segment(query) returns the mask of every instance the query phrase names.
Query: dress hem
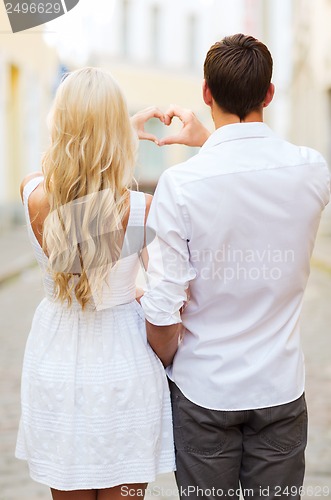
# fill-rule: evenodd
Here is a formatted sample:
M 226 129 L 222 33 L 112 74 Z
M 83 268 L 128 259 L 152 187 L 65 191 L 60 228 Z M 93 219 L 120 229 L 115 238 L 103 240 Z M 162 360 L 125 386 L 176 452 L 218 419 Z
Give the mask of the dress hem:
M 156 481 L 157 476 L 164 474 L 176 472 L 176 465 L 167 465 L 169 466 L 164 466 L 157 469 L 156 472 L 148 476 L 146 475 L 140 475 L 132 477 L 121 478 L 115 481 L 104 482 L 98 483 L 92 483 L 88 486 L 86 482 L 69 486 L 64 484 L 51 483 L 53 481 L 48 481 L 40 478 L 36 475 L 30 470 L 30 475 L 31 479 L 50 488 L 52 488 L 61 491 L 90 490 L 94 490 L 105 489 L 128 484 L 140 484 L 151 483 Z M 17 459 L 26 461 L 30 465 L 27 459 L 20 454 L 14 454 Z

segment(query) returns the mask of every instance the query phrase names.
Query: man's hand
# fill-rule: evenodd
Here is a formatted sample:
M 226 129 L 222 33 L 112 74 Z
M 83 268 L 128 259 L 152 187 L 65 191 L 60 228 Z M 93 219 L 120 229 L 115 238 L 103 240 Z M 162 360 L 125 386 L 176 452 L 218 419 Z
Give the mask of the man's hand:
M 163 364 L 165 368 L 171 364 L 178 348 L 178 344 L 182 330 L 182 323 L 166 326 L 156 326 L 150 323 L 146 319 L 146 329 L 148 342 Z
M 131 117 L 131 123 L 133 127 L 136 131 L 140 140 L 148 140 L 153 142 L 159 145 L 159 139 L 155 136 L 146 132 L 144 128 L 146 122 L 152 118 L 157 118 L 163 123 L 165 123 L 165 117 L 163 113 L 156 107 L 150 107 L 136 113 L 136 114 Z
M 177 135 L 166 137 L 163 139 L 158 141 L 159 146 L 175 144 L 181 144 L 193 147 L 200 147 L 204 144 L 211 134 L 197 118 L 191 110 L 185 109 L 175 105 L 172 105 L 164 115 L 165 117 L 164 124 L 170 126 L 173 117 L 178 117 L 183 124 L 183 127 Z

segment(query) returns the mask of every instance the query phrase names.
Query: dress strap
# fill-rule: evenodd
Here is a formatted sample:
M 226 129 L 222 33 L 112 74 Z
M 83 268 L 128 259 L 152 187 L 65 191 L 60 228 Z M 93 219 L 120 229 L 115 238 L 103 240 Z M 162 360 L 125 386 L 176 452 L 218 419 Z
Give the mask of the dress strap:
M 31 222 L 28 204 L 29 197 L 33 191 L 37 188 L 39 184 L 43 181 L 44 177 L 43 176 L 39 176 L 31 179 L 27 182 L 23 190 L 23 202 L 28 232 L 31 242 L 33 246 L 37 251 L 40 256 L 41 257 L 37 257 L 39 264 L 43 266 L 43 261 L 46 257 L 38 240 L 37 239 L 32 227 Z
M 29 213 L 28 202 L 29 197 L 31 194 L 37 187 L 42 181 L 44 179 L 43 176 L 39 176 L 33 178 L 27 182 L 23 190 L 23 202 L 25 213 L 26 219 L 28 223 L 28 226 L 32 232 L 31 222 Z
M 139 226 L 143 228 L 145 224 L 146 202 L 145 194 L 142 192 L 130 191 L 130 213 L 128 222 L 128 226 Z
M 23 202 L 26 207 L 28 204 L 28 199 L 31 194 L 37 187 L 42 181 L 44 179 L 43 176 L 39 176 L 31 179 L 26 183 L 23 192 Z
M 143 192 L 130 191 L 130 213 L 122 249 L 122 257 L 123 257 L 135 254 L 140 254 L 144 246 L 145 238 L 145 217 L 146 207 L 145 196 Z

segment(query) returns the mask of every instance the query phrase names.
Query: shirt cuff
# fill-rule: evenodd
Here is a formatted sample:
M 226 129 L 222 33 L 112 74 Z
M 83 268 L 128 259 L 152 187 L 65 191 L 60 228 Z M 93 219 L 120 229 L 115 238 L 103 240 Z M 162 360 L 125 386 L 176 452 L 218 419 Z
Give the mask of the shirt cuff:
M 180 323 L 182 322 L 179 311 L 180 307 L 174 311 L 169 311 L 165 310 L 165 307 L 161 308 L 157 306 L 156 300 L 150 300 L 146 294 L 141 299 L 141 305 L 144 311 L 145 317 L 148 322 L 156 326 L 167 326 Z

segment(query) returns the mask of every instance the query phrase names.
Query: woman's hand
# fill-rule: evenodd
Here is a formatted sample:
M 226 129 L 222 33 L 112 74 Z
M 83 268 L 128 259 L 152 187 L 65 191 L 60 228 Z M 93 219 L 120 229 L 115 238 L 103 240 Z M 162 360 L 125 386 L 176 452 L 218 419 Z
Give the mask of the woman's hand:
M 136 295 L 135 299 L 140 305 L 140 301 L 144 294 L 144 292 L 142 288 L 136 287 Z
M 160 140 L 152 134 L 146 132 L 144 128 L 146 122 L 152 118 L 157 118 L 163 123 L 165 123 L 165 117 L 163 113 L 156 107 L 150 107 L 136 113 L 136 114 L 131 117 L 131 123 L 133 127 L 136 131 L 139 139 L 142 140 L 148 140 L 153 142 L 158 145 Z

